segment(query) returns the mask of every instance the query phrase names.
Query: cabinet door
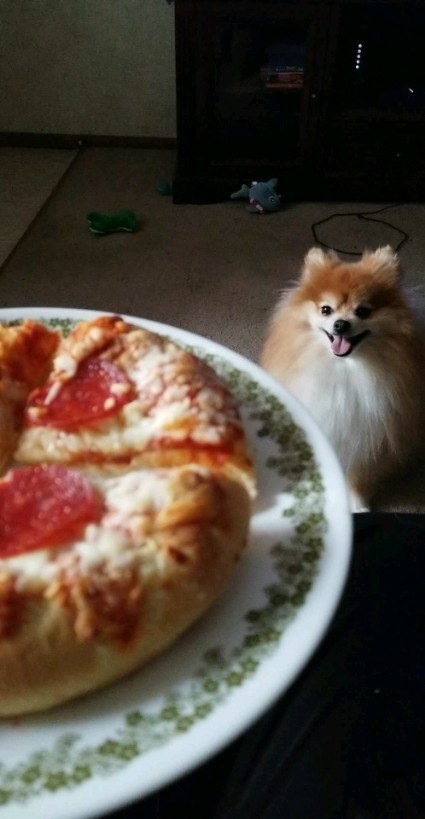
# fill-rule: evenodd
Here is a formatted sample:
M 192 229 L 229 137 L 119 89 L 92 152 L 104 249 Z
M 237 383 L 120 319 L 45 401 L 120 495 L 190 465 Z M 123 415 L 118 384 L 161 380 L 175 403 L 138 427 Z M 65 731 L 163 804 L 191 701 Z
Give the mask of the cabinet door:
M 226 0 L 176 0 L 176 54 L 178 118 L 178 169 L 183 177 L 221 184 L 223 193 L 233 185 L 285 174 L 285 185 L 303 169 L 303 173 L 313 172 L 313 158 L 321 100 L 323 68 L 328 28 L 328 5 L 314 2 L 277 2 L 273 0 L 234 2 Z
M 352 192 L 369 198 L 422 197 L 425 177 L 425 3 L 421 0 L 389 0 L 373 3 L 360 1 L 355 3 L 342 3 L 336 45 L 332 87 L 325 130 L 324 173 L 330 193 L 343 193 L 348 181 Z

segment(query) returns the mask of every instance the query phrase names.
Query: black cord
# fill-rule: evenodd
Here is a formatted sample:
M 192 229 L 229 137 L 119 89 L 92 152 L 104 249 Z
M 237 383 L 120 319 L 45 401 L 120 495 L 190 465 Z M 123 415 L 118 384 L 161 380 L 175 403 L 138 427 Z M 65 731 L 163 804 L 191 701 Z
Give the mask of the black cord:
M 403 205 L 405 203 L 401 202 L 384 206 L 374 211 L 364 212 L 334 213 L 327 217 L 312 224 L 312 231 L 315 242 L 330 250 L 349 255 L 356 255 L 361 256 L 364 251 L 349 251 L 333 247 L 320 240 L 317 234 L 316 228 L 321 225 L 334 219 L 340 217 L 350 217 L 354 216 L 365 221 L 372 221 L 387 226 L 401 234 L 402 238 L 394 249 L 397 253 L 410 236 L 406 232 L 399 228 L 384 220 L 380 219 L 368 218 L 385 210 Z

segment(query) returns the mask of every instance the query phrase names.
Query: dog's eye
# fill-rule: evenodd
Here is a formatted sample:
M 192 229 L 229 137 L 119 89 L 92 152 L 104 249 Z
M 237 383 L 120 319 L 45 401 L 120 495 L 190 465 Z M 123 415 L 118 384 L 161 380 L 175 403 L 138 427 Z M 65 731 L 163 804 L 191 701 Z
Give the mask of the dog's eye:
M 354 312 L 357 317 L 361 319 L 365 319 L 369 317 L 371 314 L 372 310 L 369 306 L 359 305 L 355 310 Z
M 324 305 L 321 307 L 321 311 L 322 315 L 328 316 L 328 315 L 332 314 L 333 310 L 329 305 Z

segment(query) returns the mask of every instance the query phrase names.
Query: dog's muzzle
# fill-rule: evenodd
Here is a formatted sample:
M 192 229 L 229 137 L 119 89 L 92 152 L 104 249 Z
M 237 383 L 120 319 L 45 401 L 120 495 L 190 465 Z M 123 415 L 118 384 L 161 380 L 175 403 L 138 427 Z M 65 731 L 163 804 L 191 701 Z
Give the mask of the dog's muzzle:
M 350 336 L 346 334 L 351 330 L 351 322 L 341 319 L 335 321 L 333 328 L 334 334 L 329 333 L 328 331 L 324 330 L 331 344 L 332 353 L 339 357 L 345 357 L 351 354 L 351 353 L 364 338 L 370 333 L 366 330 L 359 334 Z

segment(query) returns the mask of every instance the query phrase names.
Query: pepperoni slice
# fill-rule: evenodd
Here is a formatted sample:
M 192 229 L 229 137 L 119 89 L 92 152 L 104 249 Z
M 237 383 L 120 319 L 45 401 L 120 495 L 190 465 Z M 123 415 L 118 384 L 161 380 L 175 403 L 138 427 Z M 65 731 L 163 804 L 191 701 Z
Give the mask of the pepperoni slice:
M 82 361 L 73 377 L 61 384 L 57 394 L 50 399 L 52 392 L 52 383 L 48 383 L 33 391 L 29 397 L 25 412 L 25 426 L 37 425 L 50 426 L 66 430 L 71 430 L 97 421 L 116 414 L 122 406 L 135 398 L 135 388 L 124 372 L 111 361 L 91 355 Z
M 41 548 L 61 545 L 80 536 L 87 523 L 98 521 L 103 511 L 100 499 L 91 483 L 84 475 L 76 470 L 59 465 L 38 465 L 13 469 L 6 479 L 0 482 L 0 557 L 9 557 Z

